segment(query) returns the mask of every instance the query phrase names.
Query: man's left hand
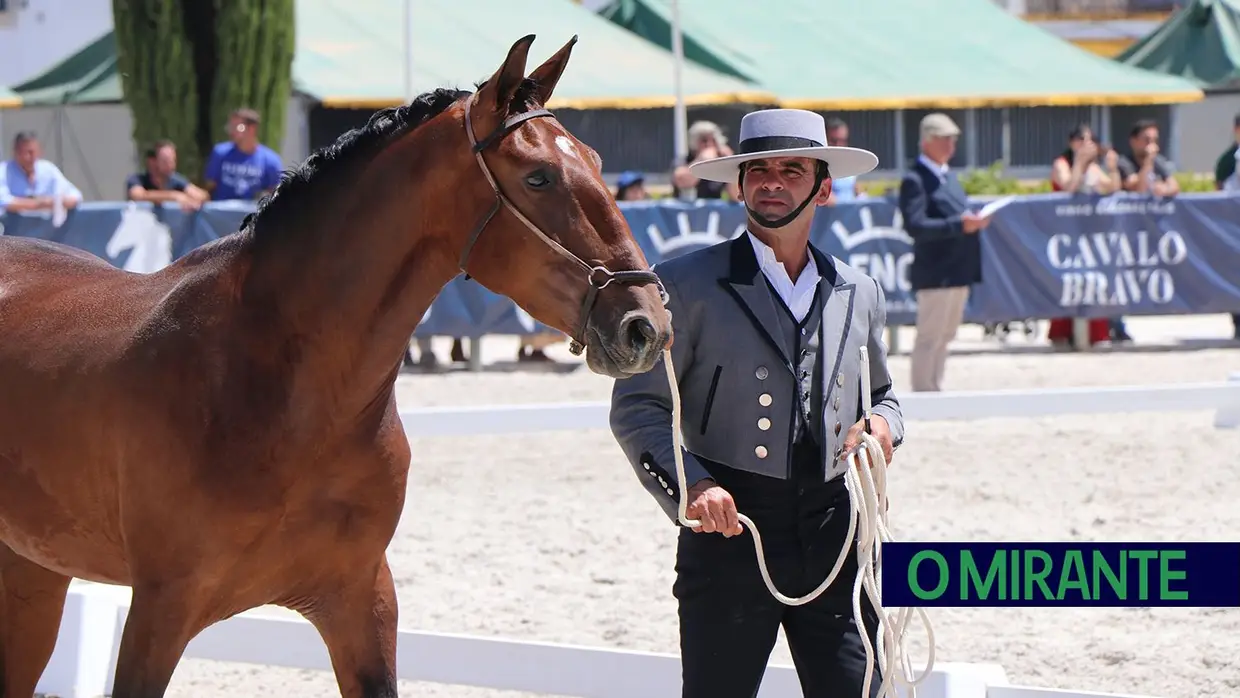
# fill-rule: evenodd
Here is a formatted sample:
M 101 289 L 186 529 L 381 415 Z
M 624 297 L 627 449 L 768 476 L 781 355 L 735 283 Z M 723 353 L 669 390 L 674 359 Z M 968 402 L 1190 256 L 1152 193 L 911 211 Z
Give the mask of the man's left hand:
M 885 462 L 889 464 L 892 462 L 894 448 L 890 428 L 884 417 L 872 413 L 870 420 L 871 434 L 881 445 Z M 865 420 L 863 419 L 850 427 L 842 446 L 841 459 L 845 458 L 860 442 L 860 435 L 865 431 Z

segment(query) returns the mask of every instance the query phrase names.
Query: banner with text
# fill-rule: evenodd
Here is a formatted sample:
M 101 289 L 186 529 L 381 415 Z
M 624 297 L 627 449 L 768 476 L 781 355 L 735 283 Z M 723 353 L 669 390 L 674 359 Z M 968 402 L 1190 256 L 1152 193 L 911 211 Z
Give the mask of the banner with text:
M 973 287 L 966 311 L 966 322 L 996 322 L 1032 318 L 1240 312 L 1240 198 L 1218 194 L 1186 195 L 1166 202 L 1128 195 L 1096 197 L 1055 194 L 1019 198 L 1000 210 L 983 236 L 983 283 Z M 58 228 L 46 214 L 7 214 L 0 216 L 1 233 L 52 240 L 87 250 L 126 270 L 144 273 L 157 270 L 193 249 L 237 230 L 252 205 L 245 202 L 213 203 L 189 215 L 174 207 L 105 202 L 83 204 Z M 914 250 L 894 201 L 878 198 L 818 210 L 812 234 L 814 245 L 876 279 L 886 292 L 889 324 L 913 324 L 917 303 L 908 278 Z M 744 231 L 744 210 L 738 203 L 665 201 L 621 203 L 621 208 L 648 260 L 653 264 L 736 237 Z M 443 290 L 425 316 L 416 334 L 462 337 L 543 332 L 547 329 L 507 299 L 460 275 Z

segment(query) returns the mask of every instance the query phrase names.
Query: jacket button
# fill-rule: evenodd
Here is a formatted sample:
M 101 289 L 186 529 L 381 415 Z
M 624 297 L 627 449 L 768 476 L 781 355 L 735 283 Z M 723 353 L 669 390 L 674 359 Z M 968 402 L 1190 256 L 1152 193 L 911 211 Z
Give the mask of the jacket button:
M 842 425 L 841 423 L 837 421 L 834 426 L 834 432 L 837 436 L 841 433 Z
M 755 375 L 758 380 L 765 380 L 769 374 L 768 369 L 764 366 L 758 366 L 755 372 Z
M 765 431 L 770 429 L 771 425 L 771 421 L 768 417 L 763 417 L 758 420 L 757 425 L 759 429 Z
M 836 382 L 838 387 L 843 387 L 844 383 L 844 378 L 842 374 L 837 374 L 837 377 Z
M 833 409 L 837 411 L 840 409 L 840 398 L 838 394 L 834 399 L 833 405 Z
M 755 454 L 758 458 L 762 459 L 766 457 L 768 453 L 768 451 L 766 447 L 762 445 L 758 445 L 755 449 Z
M 766 407 L 772 405 L 772 399 L 771 395 L 767 393 L 764 393 L 759 396 L 758 401 L 760 405 Z

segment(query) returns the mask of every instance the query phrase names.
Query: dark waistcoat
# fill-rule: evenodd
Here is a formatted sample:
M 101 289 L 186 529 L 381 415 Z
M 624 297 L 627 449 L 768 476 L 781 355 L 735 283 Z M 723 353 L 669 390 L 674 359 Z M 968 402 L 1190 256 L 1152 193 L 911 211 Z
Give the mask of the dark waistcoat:
M 792 440 L 794 445 L 791 476 L 821 476 L 823 467 L 820 446 L 823 442 L 822 419 L 817 407 L 822 404 L 823 368 L 821 345 L 822 290 L 819 280 L 810 310 L 802 321 L 798 321 L 773 287 L 771 292 L 779 311 L 778 316 L 780 328 L 793 352 L 793 358 L 797 368 L 798 400 L 790 409 L 794 409 Z

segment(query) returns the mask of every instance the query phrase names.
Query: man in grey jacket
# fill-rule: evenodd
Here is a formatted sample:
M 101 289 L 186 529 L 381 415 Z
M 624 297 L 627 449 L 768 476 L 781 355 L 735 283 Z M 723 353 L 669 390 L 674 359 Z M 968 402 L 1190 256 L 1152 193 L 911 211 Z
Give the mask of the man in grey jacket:
M 850 513 L 843 456 L 857 443 L 864 426 L 861 414 L 861 347 L 868 348 L 872 407 L 871 429 L 889 461 L 903 437 L 903 422 L 886 361 L 884 292 L 874 280 L 809 244 L 813 212 L 830 200 L 831 178 L 864 175 L 878 164 L 870 151 L 826 146 L 825 120 L 811 111 L 776 109 L 756 111 L 743 117 L 736 154 L 693 164 L 695 177 L 739 184 L 748 219 L 746 234 L 655 266 L 669 293 L 675 338 L 671 350 L 681 397 L 685 482 L 678 482 L 673 454 L 671 404 L 665 366 L 615 382 L 610 426 L 628 460 L 667 516 L 678 526 L 678 497 L 688 496 L 687 518 L 702 525 L 680 529 L 673 594 L 678 600 L 684 698 L 755 697 L 780 626 L 784 628 L 806 698 L 860 698 L 866 657 L 852 612 L 851 592 L 856 570 L 855 553 L 850 554 L 835 581 L 819 598 L 802 606 L 784 606 L 769 593 L 759 571 L 751 536 L 737 521 L 738 508 L 759 528 L 773 583 L 785 594 L 800 597 L 823 582 L 845 543 Z M 865 625 L 875 647 L 877 618 L 866 600 Z M 871 693 L 876 696 L 881 682 L 876 666 Z

